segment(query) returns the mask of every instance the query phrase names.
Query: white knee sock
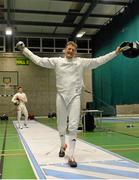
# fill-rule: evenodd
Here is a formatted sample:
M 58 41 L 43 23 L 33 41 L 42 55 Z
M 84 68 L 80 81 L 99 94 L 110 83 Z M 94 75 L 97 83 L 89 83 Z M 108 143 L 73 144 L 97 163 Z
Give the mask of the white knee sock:
M 74 152 L 76 143 L 76 139 L 73 139 L 69 138 L 69 157 L 73 157 L 74 156 Z
M 76 131 L 70 131 L 69 134 L 69 157 L 73 158 L 72 157 L 74 156 L 74 152 L 75 148 L 77 135 Z
M 60 135 L 61 146 L 62 148 L 65 144 L 65 135 Z
M 26 124 L 27 126 L 28 122 L 28 118 L 25 117 L 24 124 Z
M 22 121 L 18 120 L 19 127 L 22 127 L 21 122 Z

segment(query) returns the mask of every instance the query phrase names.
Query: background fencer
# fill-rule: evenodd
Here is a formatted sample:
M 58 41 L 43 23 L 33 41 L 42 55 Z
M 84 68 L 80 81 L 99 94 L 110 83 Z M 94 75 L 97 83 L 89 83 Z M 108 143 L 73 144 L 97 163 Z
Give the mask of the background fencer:
M 80 97 L 83 84 L 83 72 L 85 68 L 87 68 L 94 69 L 103 64 L 107 62 L 117 56 L 121 51 L 119 47 L 114 51 L 110 53 L 100 57 L 92 59 L 76 57 L 77 48 L 77 44 L 72 41 L 69 41 L 66 45 L 64 50 L 64 54 L 65 54 L 64 58 L 60 57 L 55 57 L 51 58 L 45 57 L 42 58 L 32 53 L 29 49 L 25 47 L 24 43 L 20 41 L 20 42 L 17 43 L 16 47 L 20 50 L 22 51 L 23 55 L 30 59 L 31 60 L 36 64 L 40 66 L 48 68 L 55 69 L 56 75 L 57 98 L 56 100 L 57 116 L 57 122 L 59 134 L 61 142 L 61 145 L 59 153 L 59 157 L 64 157 L 65 155 L 66 146 L 65 141 L 65 137 L 67 125 L 67 116 L 69 119 L 68 129 L 69 133 L 69 158 L 68 163 L 71 167 L 75 167 L 77 166 L 77 162 L 75 161 L 74 152 L 76 142 L 77 130 L 79 122 L 80 116 Z
M 18 87 L 18 91 L 13 97 L 11 101 L 17 106 L 17 119 L 19 124 L 19 128 L 22 129 L 23 127 L 21 123 L 21 117 L 23 113 L 25 117 L 24 124 L 25 127 L 28 128 L 28 113 L 25 103 L 27 103 L 27 97 L 25 93 L 24 94 L 23 89 L 22 87 Z

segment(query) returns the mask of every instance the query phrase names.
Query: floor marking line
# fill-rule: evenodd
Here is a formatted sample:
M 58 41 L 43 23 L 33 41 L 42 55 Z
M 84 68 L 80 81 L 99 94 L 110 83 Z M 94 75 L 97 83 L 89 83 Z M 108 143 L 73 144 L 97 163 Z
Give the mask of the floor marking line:
M 13 151 L 23 151 L 24 153 L 24 149 L 7 149 L 9 150 L 4 150 L 4 152 Z
M 114 145 L 100 145 L 104 147 L 107 146 L 105 147 L 110 146 L 139 146 L 139 144 L 118 144 Z
M 6 120 L 6 123 L 4 133 L 3 143 L 2 148 L 2 153 L 4 153 L 6 143 L 7 129 L 8 122 Z M 4 156 L 0 156 L 0 179 L 2 179 L 3 169 L 4 160 Z
M 139 148 L 126 148 L 124 149 L 108 149 L 111 151 L 117 151 L 115 152 L 120 151 L 126 151 L 139 150 Z
M 27 154 L 25 153 L 10 153 L 12 154 L 8 153 L 10 154 L 4 154 L 6 153 L 2 154 L 4 153 L 0 154 L 0 156 L 6 156 L 4 157 L 9 156 L 15 156 L 19 155 L 22 156 L 20 155 L 24 156 Z

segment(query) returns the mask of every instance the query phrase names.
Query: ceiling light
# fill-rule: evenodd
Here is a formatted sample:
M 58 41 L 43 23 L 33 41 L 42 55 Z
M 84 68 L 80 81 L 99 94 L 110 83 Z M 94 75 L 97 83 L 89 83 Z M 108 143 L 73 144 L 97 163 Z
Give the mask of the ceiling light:
M 80 31 L 76 36 L 77 38 L 81 38 L 86 32 L 84 31 Z
M 13 32 L 11 27 L 7 27 L 5 30 L 5 34 L 8 35 L 12 35 Z

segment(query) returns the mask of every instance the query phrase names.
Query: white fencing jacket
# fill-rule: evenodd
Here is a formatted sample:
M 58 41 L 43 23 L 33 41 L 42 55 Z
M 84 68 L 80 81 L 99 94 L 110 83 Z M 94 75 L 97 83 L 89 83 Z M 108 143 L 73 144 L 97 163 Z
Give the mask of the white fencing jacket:
M 74 97 L 81 94 L 81 91 L 84 83 L 83 82 L 83 73 L 85 68 L 87 68 L 94 69 L 103 64 L 107 62 L 117 56 L 116 52 L 114 51 L 110 53 L 103 56 L 101 56 L 97 58 L 85 58 L 75 57 L 71 59 L 67 59 L 66 57 L 62 58 L 63 57 L 55 57 L 51 58 L 45 57 L 40 57 L 32 53 L 29 49 L 25 47 L 23 50 L 23 54 L 32 61 L 36 64 L 40 66 L 52 69 L 55 69 L 56 75 L 56 83 L 57 91 L 63 98 L 67 106 L 69 104 Z
M 25 93 L 21 93 L 19 92 L 17 93 L 13 96 L 13 97 L 11 101 L 14 103 L 16 103 L 18 101 L 18 97 L 20 99 L 19 102 L 18 106 L 25 105 L 26 101 L 27 103 L 27 98 Z

